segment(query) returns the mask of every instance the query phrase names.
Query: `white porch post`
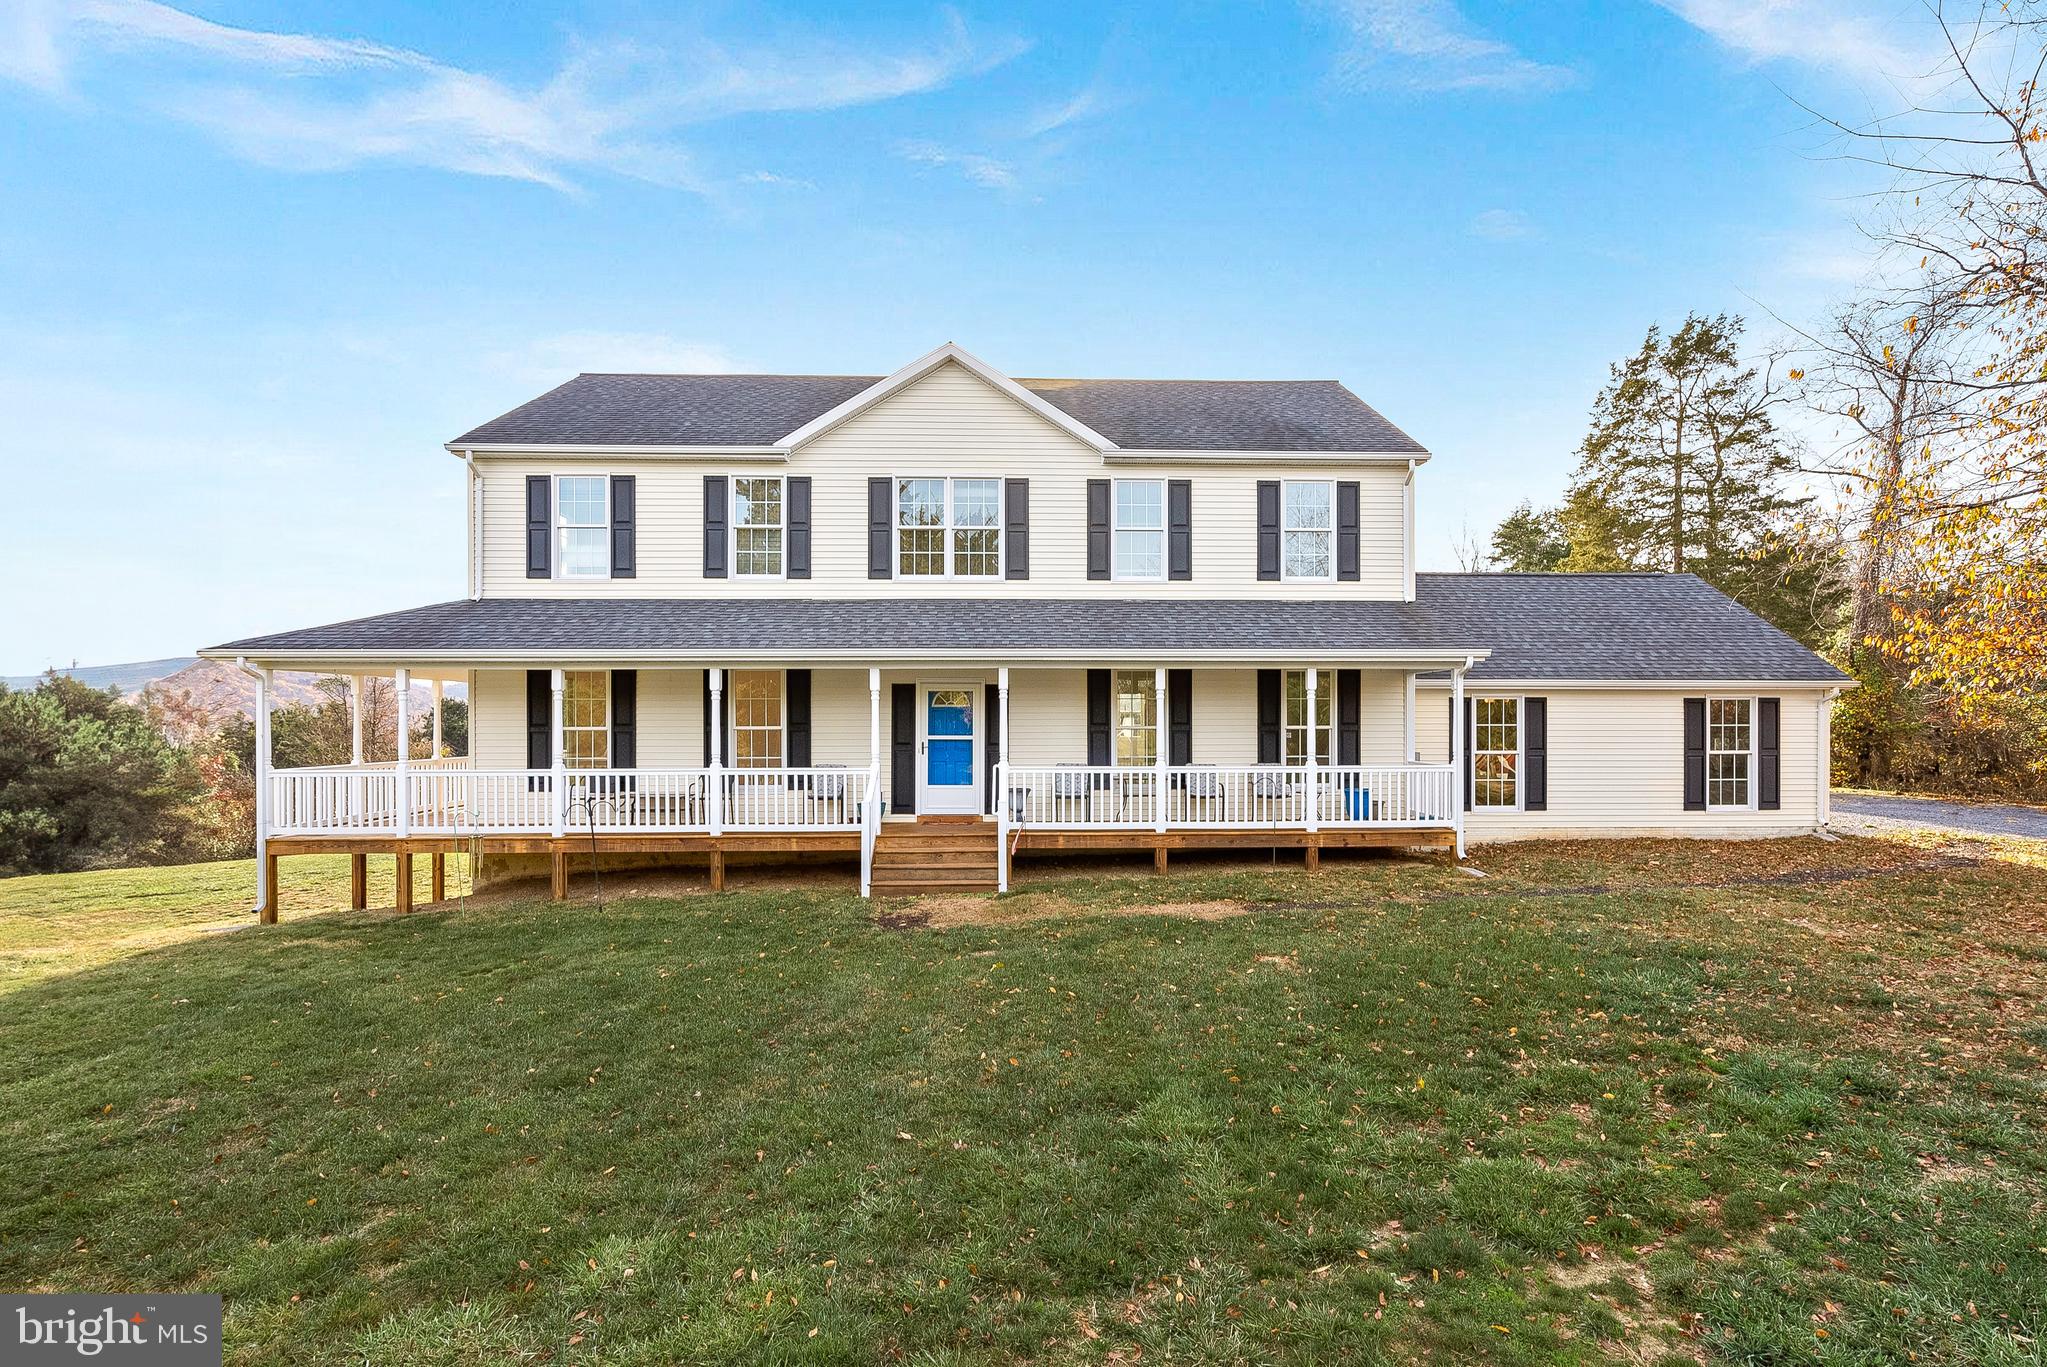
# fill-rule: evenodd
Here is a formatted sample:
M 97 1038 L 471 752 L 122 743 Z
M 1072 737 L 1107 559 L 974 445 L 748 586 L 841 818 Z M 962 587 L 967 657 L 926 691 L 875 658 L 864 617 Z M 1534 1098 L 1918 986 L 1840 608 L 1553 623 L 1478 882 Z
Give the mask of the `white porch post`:
M 1305 671 L 1305 695 L 1307 730 L 1307 742 L 1304 755 L 1306 802 L 1305 821 L 1307 830 L 1313 832 L 1319 830 L 1319 781 L 1316 752 L 1318 733 L 1318 669 L 1310 668 Z
M 873 849 L 879 829 L 879 813 L 882 796 L 880 776 L 881 751 L 880 668 L 869 666 L 868 681 L 870 700 L 870 763 L 865 802 L 862 809 L 861 896 L 871 896 Z
M 709 731 L 709 784 L 708 821 L 711 835 L 723 834 L 723 797 L 724 789 L 722 768 L 723 716 L 722 700 L 724 676 L 723 668 L 711 668 L 706 671 L 706 686 L 708 690 L 711 721 Z
M 880 704 L 881 690 L 880 671 L 878 667 L 870 667 L 868 671 L 868 682 L 870 698 L 870 768 L 878 775 L 881 762 L 881 708 Z
M 1168 821 L 1168 741 L 1167 688 L 1168 671 L 1162 666 L 1155 666 L 1154 675 L 1155 709 L 1155 830 L 1160 833 L 1166 832 Z
M 1012 817 L 1011 786 L 1008 777 L 1011 753 L 1015 743 L 1010 724 L 1010 668 L 1002 665 L 998 670 L 998 729 L 1002 751 L 996 767 L 996 792 L 995 796 L 998 830 L 997 868 L 998 872 L 998 893 L 1009 891 L 1009 848 Z
M 397 799 L 397 834 L 401 839 L 409 835 L 410 821 L 409 763 L 410 753 L 409 728 L 409 700 L 410 670 L 402 667 L 395 670 L 397 750 L 396 775 Z
M 1417 696 L 1417 674 L 1410 670 L 1405 677 L 1405 755 L 1408 763 L 1418 763 L 1420 758 L 1418 753 L 1416 712 Z
M 271 905 L 268 852 L 268 837 L 273 820 L 270 774 L 272 759 L 271 707 L 272 699 L 272 673 L 267 667 L 256 671 L 255 751 L 254 756 L 255 803 L 255 844 L 258 911 L 266 918 L 274 917 L 277 908 Z
M 431 684 L 432 706 L 432 732 L 431 737 L 432 749 L 430 758 L 439 759 L 443 753 L 444 746 L 443 735 L 443 718 L 444 682 L 439 678 L 435 678 Z
M 551 742 L 553 805 L 553 834 L 558 838 L 566 834 L 567 814 L 567 790 L 564 745 L 564 671 L 558 667 L 550 671 L 551 697 Z
M 1449 798 L 1453 815 L 1456 859 L 1462 860 L 1465 856 L 1465 820 L 1462 788 L 1464 761 L 1463 751 L 1465 706 L 1464 697 L 1465 665 L 1452 670 L 1452 682 L 1449 753 L 1451 770 Z
M 364 761 L 362 679 L 361 675 L 349 675 L 349 702 L 351 722 L 351 765 L 360 767 Z

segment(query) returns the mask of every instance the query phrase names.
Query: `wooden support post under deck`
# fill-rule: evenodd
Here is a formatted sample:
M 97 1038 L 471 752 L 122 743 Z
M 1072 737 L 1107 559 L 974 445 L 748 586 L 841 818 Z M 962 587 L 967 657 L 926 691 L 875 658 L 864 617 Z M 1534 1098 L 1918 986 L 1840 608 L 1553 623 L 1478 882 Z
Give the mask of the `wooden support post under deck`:
M 722 892 L 725 888 L 725 855 L 722 849 L 714 849 L 709 854 L 710 887 L 713 892 Z
M 437 852 L 430 855 L 431 887 L 430 901 L 437 903 L 446 900 L 446 854 Z
M 413 855 L 408 850 L 394 854 L 394 909 L 400 913 L 410 913 L 413 908 Z
M 553 901 L 566 901 L 569 895 L 569 858 L 568 853 L 558 850 L 551 856 L 551 896 Z
M 350 908 L 354 910 L 364 910 L 367 904 L 367 855 L 362 853 L 353 853 L 349 855 L 350 869 Z
M 279 912 L 279 858 L 277 854 L 266 851 L 263 858 L 263 883 L 262 902 L 259 911 L 259 922 L 263 924 L 277 924 Z
M 1311 844 L 1305 848 L 1305 866 L 1308 872 L 1315 872 L 1319 870 L 1321 849 L 1319 845 Z
M 1169 867 L 1169 847 L 1164 841 L 1158 841 L 1154 846 L 1155 873 L 1162 875 L 1167 874 Z

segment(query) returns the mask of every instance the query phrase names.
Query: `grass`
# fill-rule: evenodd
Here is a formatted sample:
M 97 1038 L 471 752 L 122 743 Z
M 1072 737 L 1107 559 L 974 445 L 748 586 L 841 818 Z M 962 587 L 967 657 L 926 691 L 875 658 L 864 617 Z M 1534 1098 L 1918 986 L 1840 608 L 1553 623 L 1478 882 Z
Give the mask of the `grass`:
M 284 924 L 217 935 L 246 899 L 246 865 L 0 883 L 0 1058 L 0 1288 L 210 1290 L 227 1296 L 229 1361 L 468 1363 L 1501 1360 L 2038 1363 L 2047 1303 L 2042 1051 L 2047 1045 L 2047 870 L 1882 840 L 1717 845 L 1544 846 L 1480 852 L 1481 881 L 1435 861 L 1333 861 L 1321 872 L 1198 863 L 1164 881 L 1101 866 L 1039 878 L 1011 897 L 899 906 L 888 930 L 853 896 L 784 886 L 557 907 L 509 898 L 415 913 L 305 914 L 346 871 L 288 860 Z

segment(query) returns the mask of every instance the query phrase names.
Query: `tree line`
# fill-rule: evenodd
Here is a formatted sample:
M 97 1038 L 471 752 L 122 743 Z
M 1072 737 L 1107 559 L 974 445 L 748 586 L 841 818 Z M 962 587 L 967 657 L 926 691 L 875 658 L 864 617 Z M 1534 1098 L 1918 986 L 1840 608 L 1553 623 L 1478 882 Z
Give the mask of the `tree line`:
M 135 703 L 52 672 L 28 690 L 0 686 L 0 874 L 23 874 L 246 857 L 254 853 L 256 728 L 252 719 L 238 713 L 221 721 L 185 694 L 150 689 Z M 352 731 L 347 680 L 320 678 L 320 701 L 276 706 L 272 715 L 273 762 L 281 768 L 348 763 L 352 755 Z M 396 695 L 391 680 L 368 678 L 362 688 L 365 760 L 394 760 L 397 752 Z M 443 753 L 468 753 L 467 702 L 451 698 L 443 703 Z M 411 724 L 410 753 L 431 753 L 431 715 Z

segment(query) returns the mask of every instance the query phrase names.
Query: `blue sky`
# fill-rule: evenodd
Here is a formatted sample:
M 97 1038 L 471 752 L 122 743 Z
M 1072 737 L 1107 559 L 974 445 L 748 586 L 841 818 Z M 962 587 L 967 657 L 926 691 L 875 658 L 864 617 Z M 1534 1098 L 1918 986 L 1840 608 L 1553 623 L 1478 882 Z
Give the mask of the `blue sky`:
M 0 456 L 14 494 L 0 567 L 21 591 L 0 601 L 0 673 L 177 654 L 230 637 L 456 597 L 462 592 L 460 466 L 439 443 L 584 368 L 884 372 L 949 339 L 1013 374 L 1340 378 L 1437 453 L 1422 485 L 1422 566 L 1450 567 L 1454 540 L 1560 488 L 1606 365 L 1691 308 L 1814 319 L 1864 271 L 1867 174 L 1837 158 L 1793 98 L 1851 117 L 1896 108 L 1899 82 L 1929 67 L 1923 9 L 1884 0 L 1666 0 L 1666 4 L 1393 0 L 1062 6 L 867 4 L 850 20 L 835 8 L 603 4 L 578 7 L 0 0 Z

